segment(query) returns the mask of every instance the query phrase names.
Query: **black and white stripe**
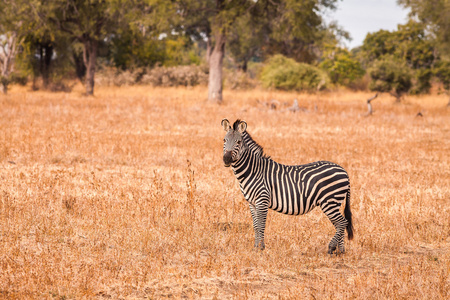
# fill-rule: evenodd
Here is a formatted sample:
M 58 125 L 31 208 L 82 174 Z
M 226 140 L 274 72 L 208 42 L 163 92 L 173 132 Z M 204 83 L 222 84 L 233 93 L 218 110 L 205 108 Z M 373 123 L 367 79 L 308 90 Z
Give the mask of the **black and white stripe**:
M 247 124 L 243 121 L 237 120 L 231 127 L 226 119 L 221 122 L 227 132 L 224 142 L 224 161 L 226 166 L 231 166 L 244 196 L 249 203 L 255 234 L 255 246 L 264 250 L 264 234 L 267 215 L 269 208 L 278 212 L 291 215 L 299 215 L 307 213 L 317 206 L 321 207 L 336 229 L 336 233 L 329 245 L 329 253 L 333 253 L 338 246 L 339 252 L 344 253 L 344 233 L 347 228 L 348 239 L 353 239 L 353 230 L 350 206 L 350 184 L 347 172 L 340 166 L 334 163 L 326 161 L 320 161 L 303 165 L 290 166 L 280 164 L 264 155 L 262 147 L 256 143 L 246 131 Z M 346 201 L 344 216 L 339 211 L 341 204 Z

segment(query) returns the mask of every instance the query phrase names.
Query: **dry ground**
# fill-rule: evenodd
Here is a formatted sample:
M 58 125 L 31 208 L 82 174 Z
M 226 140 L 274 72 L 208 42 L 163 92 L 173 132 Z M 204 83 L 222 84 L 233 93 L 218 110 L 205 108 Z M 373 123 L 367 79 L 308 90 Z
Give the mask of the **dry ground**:
M 70 299 L 74 298 L 121 299 L 199 298 L 204 299 L 305 299 L 348 298 L 371 299 L 448 299 L 450 295 L 450 109 L 446 108 L 447 98 L 443 96 L 408 97 L 399 106 L 386 94 L 373 101 L 375 112 L 370 118 L 364 116 L 367 110 L 365 100 L 372 94 L 339 92 L 313 95 L 262 91 L 233 92 L 225 90 L 225 103 L 219 106 L 205 102 L 206 89 L 164 89 L 144 87 L 114 88 L 97 88 L 95 97 L 83 98 L 81 86 L 71 93 L 30 92 L 25 88 L 14 87 L 8 96 L 0 96 L 0 298 L 21 299 Z M 322 160 L 334 161 L 348 169 L 352 185 L 352 207 L 355 223 L 355 240 L 346 243 L 347 254 L 339 256 L 326 255 L 327 245 L 334 233 L 332 225 L 319 208 L 304 216 L 295 217 L 269 212 L 266 236 L 266 251 L 254 252 L 250 213 L 231 170 L 222 166 L 222 118 L 246 120 L 251 134 L 275 160 L 289 165 Z M 295 99 L 307 110 L 296 113 L 283 110 Z M 280 104 L 277 110 L 272 110 L 264 104 L 275 98 Z

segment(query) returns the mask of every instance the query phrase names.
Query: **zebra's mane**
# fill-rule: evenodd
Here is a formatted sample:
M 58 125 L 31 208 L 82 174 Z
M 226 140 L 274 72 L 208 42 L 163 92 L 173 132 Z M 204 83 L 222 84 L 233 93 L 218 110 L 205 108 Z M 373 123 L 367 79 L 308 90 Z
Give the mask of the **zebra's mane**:
M 263 148 L 263 147 L 256 142 L 247 131 L 244 131 L 243 136 L 243 138 L 250 151 L 254 152 L 257 156 L 264 158 L 270 158 L 270 156 L 268 156 L 264 153 Z M 238 127 L 242 120 L 238 119 L 233 123 L 233 130 L 238 131 Z
M 233 130 L 237 131 L 238 129 L 238 127 L 241 122 L 240 118 L 239 120 L 238 118 L 233 124 Z
M 258 156 L 264 158 L 270 158 L 270 156 L 267 156 L 264 152 L 263 147 L 256 142 L 246 130 L 243 135 L 243 138 L 249 149 L 251 151 L 257 155 Z

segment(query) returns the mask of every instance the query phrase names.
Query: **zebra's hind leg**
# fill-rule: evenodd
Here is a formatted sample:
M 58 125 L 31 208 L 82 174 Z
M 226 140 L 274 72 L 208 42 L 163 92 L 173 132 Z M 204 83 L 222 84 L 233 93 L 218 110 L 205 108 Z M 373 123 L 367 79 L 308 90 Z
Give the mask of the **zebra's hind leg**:
M 322 210 L 327 216 L 336 229 L 336 232 L 329 244 L 328 254 L 333 254 L 337 247 L 340 253 L 345 253 L 344 242 L 345 229 L 348 223 L 348 222 L 344 217 L 339 210 L 340 204 L 339 202 L 331 201 L 321 205 Z

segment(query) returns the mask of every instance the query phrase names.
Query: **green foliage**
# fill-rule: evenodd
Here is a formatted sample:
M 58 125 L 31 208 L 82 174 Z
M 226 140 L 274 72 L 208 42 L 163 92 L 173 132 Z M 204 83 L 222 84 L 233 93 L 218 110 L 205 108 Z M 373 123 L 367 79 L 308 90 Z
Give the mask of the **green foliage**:
M 188 37 L 184 36 L 176 36 L 171 38 L 166 39 L 165 44 L 165 55 L 163 65 L 166 66 L 189 65 L 192 64 L 199 65 L 201 62 L 201 58 L 195 53 L 198 53 L 198 49 L 196 45 L 192 43 L 192 42 Z
M 236 25 L 230 31 L 227 40 L 228 49 L 233 58 L 233 63 L 240 69 L 245 72 L 247 72 L 248 63 L 254 58 L 260 59 L 263 54 L 261 50 L 266 31 L 264 27 L 264 22 L 260 22 L 260 18 L 246 14 L 236 20 Z
M 365 66 L 370 68 L 372 72 L 376 75 L 375 70 L 382 70 L 384 65 L 390 64 L 397 68 L 393 70 L 390 75 L 397 74 L 396 79 L 380 77 L 370 77 L 377 82 L 370 83 L 369 87 L 382 91 L 381 82 L 386 79 L 387 90 L 394 90 L 398 89 L 392 86 L 394 80 L 398 86 L 399 94 L 403 94 L 407 91 L 413 94 L 425 93 L 429 91 L 431 86 L 431 80 L 433 75 L 432 70 L 433 64 L 440 59 L 436 54 L 431 37 L 426 34 L 426 29 L 423 23 L 422 24 L 411 19 L 408 23 L 398 26 L 398 30 L 391 32 L 383 30 L 373 33 L 367 35 L 363 45 L 359 51 L 358 55 Z M 402 66 L 402 72 L 398 72 L 398 66 Z M 396 61 L 396 66 L 390 62 Z M 401 83 L 403 77 L 406 81 Z M 408 74 L 408 75 L 400 76 L 402 74 Z M 406 80 L 408 76 L 410 79 Z M 406 87 L 411 84 L 409 88 Z
M 274 88 L 284 90 L 306 90 L 311 91 L 325 88 L 326 84 L 329 80 L 326 74 L 318 68 L 304 63 L 299 63 L 292 59 L 280 55 L 276 55 L 271 57 L 263 68 L 260 78 L 263 86 L 267 88 Z
M 440 80 L 443 85 L 444 89 L 450 92 L 450 61 L 442 61 L 435 67 L 434 72 L 435 76 Z
M 324 53 L 325 59 L 320 63 L 319 67 L 327 71 L 332 83 L 337 84 L 343 85 L 347 86 L 359 79 L 365 74 L 365 70 L 362 67 L 359 61 L 346 49 L 338 48 L 333 47 L 329 49 Z
M 267 11 L 265 15 L 268 22 L 268 38 L 269 42 L 265 44 L 265 52 L 272 54 L 280 53 L 297 61 L 311 63 L 317 58 L 317 47 L 323 43 L 323 39 L 328 37 L 327 34 L 332 32 L 325 26 L 320 11 L 323 9 L 335 9 L 337 1 L 333 0 L 327 0 L 323 1 L 319 0 L 304 1 L 292 0 L 281 0 L 277 1 L 271 0 L 267 0 L 265 4 Z
M 108 60 L 112 62 L 117 68 L 121 68 L 122 70 L 136 68 L 136 67 L 153 66 L 158 62 L 163 62 L 165 54 L 164 43 L 160 41 L 157 37 L 147 36 L 143 36 L 142 34 L 136 33 L 131 30 L 125 30 L 120 33 L 115 35 L 112 39 L 109 47 Z
M 379 31 L 367 34 L 365 39 L 361 48 L 360 55 L 361 60 L 366 66 L 376 60 L 385 55 L 393 55 L 395 51 L 397 41 L 393 33 L 386 30 L 379 30 Z
M 181 35 L 170 36 L 163 38 L 142 35 L 129 30 L 117 35 L 112 38 L 108 58 L 116 67 L 123 70 L 144 67 L 152 67 L 158 64 L 166 66 L 188 65 L 193 64 L 200 65 L 201 59 L 197 53 L 199 52 L 197 45 L 192 42 L 188 37 Z
M 28 77 L 25 75 L 18 73 L 14 72 L 13 74 L 12 72 L 10 79 L 11 77 L 11 82 L 19 85 L 24 86 L 26 85 L 28 81 Z
M 398 99 L 405 93 L 406 93 L 412 88 L 412 78 L 410 70 L 406 66 L 404 62 L 403 63 L 390 56 L 388 56 L 375 62 L 372 67 L 368 71 L 371 81 L 369 85 L 371 91 L 388 92 L 394 95 Z
M 427 68 L 432 64 L 435 59 L 434 49 L 432 43 L 429 38 L 425 33 L 425 28 L 423 24 L 410 20 L 407 24 L 398 26 L 398 30 L 391 32 L 384 30 L 380 30 L 373 33 L 368 33 L 361 48 L 360 54 L 360 58 L 366 65 L 387 55 L 390 55 L 400 60 L 404 60 L 410 68 L 414 69 L 423 68 Z
M 433 74 L 432 70 L 423 68 L 415 70 L 413 80 L 413 85 L 410 92 L 412 94 L 421 94 L 428 93 L 431 87 L 431 81 Z
M 411 9 L 410 15 L 415 17 L 420 23 L 427 27 L 427 31 L 431 32 L 437 46 L 442 56 L 445 56 L 446 59 L 450 59 L 450 1 L 446 0 L 398 0 L 397 2 L 406 7 Z

